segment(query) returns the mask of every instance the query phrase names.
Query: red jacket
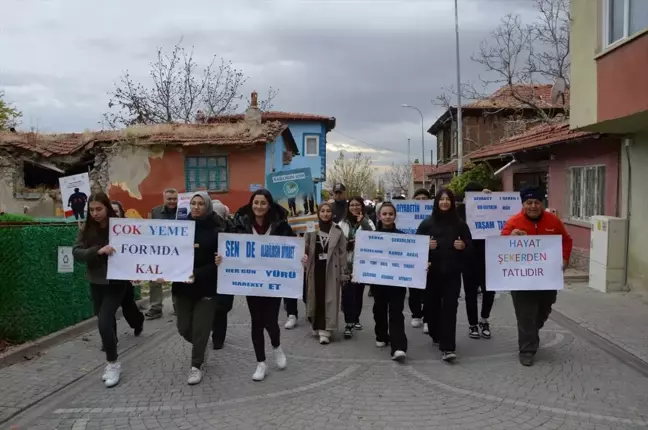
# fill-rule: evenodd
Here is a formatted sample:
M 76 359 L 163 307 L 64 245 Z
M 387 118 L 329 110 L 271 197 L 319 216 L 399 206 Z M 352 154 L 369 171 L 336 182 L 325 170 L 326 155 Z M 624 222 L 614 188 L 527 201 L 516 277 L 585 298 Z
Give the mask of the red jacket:
M 526 216 L 523 209 L 521 212 L 511 217 L 506 223 L 501 232 L 501 235 L 511 235 L 512 231 L 516 229 L 524 231 L 528 235 L 555 235 L 560 234 L 562 237 L 562 244 L 563 260 L 569 262 L 570 256 L 572 251 L 573 243 L 572 239 L 566 230 L 564 225 L 560 219 L 550 212 L 545 211 L 538 221 L 534 221 Z

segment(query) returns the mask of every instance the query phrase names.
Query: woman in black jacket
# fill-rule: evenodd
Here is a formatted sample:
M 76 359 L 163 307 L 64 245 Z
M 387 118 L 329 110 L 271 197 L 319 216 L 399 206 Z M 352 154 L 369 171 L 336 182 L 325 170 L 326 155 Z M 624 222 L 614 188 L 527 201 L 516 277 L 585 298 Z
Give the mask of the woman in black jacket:
M 429 325 L 429 334 L 432 338 L 434 343 L 439 343 L 443 361 L 453 362 L 456 358 L 456 322 L 458 302 L 461 286 L 461 274 L 472 246 L 472 239 L 468 226 L 457 214 L 454 195 L 450 189 L 441 189 L 435 196 L 432 215 L 425 219 L 417 229 L 417 235 L 426 235 L 430 237 L 430 247 L 429 256 L 430 268 L 428 272 L 426 287 L 426 319 Z
M 251 318 L 251 337 L 257 361 L 257 368 L 253 375 L 253 381 L 263 381 L 267 373 L 265 350 L 264 330 L 268 332 L 274 352 L 277 367 L 282 370 L 287 367 L 287 359 L 280 345 L 280 331 L 278 321 L 281 302 L 281 297 L 246 296 L 246 299 Z M 287 211 L 274 201 L 270 192 L 265 189 L 259 189 L 252 194 L 249 204 L 239 209 L 234 218 L 234 227 L 235 233 L 259 235 L 294 236 L 293 231 L 287 221 Z M 220 264 L 223 257 L 217 254 L 215 263 Z
M 203 377 L 202 366 L 205 360 L 205 353 L 212 329 L 212 323 L 215 311 L 215 301 L 217 281 L 217 267 L 214 261 L 218 248 L 218 233 L 227 231 L 225 221 L 213 211 L 212 201 L 206 192 L 196 192 L 190 200 L 190 213 L 187 219 L 195 222 L 193 275 L 188 282 L 174 282 L 171 287 L 177 314 L 177 327 L 180 335 L 192 345 L 191 366 L 187 384 L 192 385 L 200 383 Z
M 391 348 L 391 358 L 396 361 L 401 361 L 405 359 L 408 345 L 405 329 L 403 312 L 407 288 L 395 286 L 381 285 L 370 286 L 374 297 L 373 313 L 375 324 L 376 346 L 382 348 L 390 344 Z M 396 228 L 396 207 L 390 202 L 384 202 L 379 209 L 377 226 L 376 231 L 391 233 L 404 233 Z

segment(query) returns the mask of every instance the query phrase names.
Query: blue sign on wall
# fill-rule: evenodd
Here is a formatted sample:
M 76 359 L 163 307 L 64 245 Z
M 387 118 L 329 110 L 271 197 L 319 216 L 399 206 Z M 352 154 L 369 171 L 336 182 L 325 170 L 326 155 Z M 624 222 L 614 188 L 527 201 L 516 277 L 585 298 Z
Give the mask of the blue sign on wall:
M 311 170 L 308 168 L 301 168 L 292 170 L 282 171 L 271 173 L 266 176 L 266 187 L 270 192 L 275 200 L 287 209 L 292 216 L 302 215 L 307 214 L 314 205 L 309 207 L 309 202 L 315 200 L 315 187 L 312 179 Z

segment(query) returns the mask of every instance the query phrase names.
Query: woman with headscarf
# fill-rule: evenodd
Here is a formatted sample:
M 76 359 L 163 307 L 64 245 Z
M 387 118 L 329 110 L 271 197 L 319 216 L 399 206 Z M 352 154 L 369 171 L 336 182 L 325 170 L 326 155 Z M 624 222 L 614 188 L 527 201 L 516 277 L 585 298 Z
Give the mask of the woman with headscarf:
M 320 344 L 326 344 L 330 343 L 332 332 L 337 330 L 339 310 L 341 285 L 349 279 L 345 271 L 347 256 L 346 239 L 340 227 L 333 222 L 333 206 L 327 202 L 319 205 L 318 214 L 319 231 L 305 233 L 305 240 L 306 254 L 308 258 L 306 269 L 307 295 L 307 315 L 312 324 L 313 334 L 319 337 Z
M 194 385 L 200 383 L 203 377 L 203 364 L 205 360 L 206 349 L 210 336 L 215 309 L 215 302 L 217 279 L 217 267 L 214 261 L 214 257 L 218 250 L 218 233 L 226 231 L 226 225 L 223 219 L 214 212 L 211 199 L 206 192 L 195 192 L 190 201 L 190 212 L 187 219 L 195 222 L 193 275 L 187 282 L 173 282 L 172 287 L 172 292 L 176 306 L 178 331 L 183 338 L 192 344 L 191 361 L 191 367 L 188 378 L 188 385 Z
M 430 237 L 429 256 L 430 267 L 427 278 L 426 287 L 426 320 L 429 325 L 429 334 L 435 344 L 439 343 L 443 361 L 452 362 L 456 359 L 456 323 L 458 302 L 461 286 L 461 272 L 469 258 L 472 245 L 472 237 L 468 226 L 457 214 L 454 195 L 450 189 L 441 189 L 435 196 L 432 214 L 421 223 L 416 234 Z
M 371 220 L 365 216 L 365 208 L 364 199 L 357 195 L 349 200 L 345 219 L 339 224 L 347 241 L 347 274 L 351 276 L 353 268 L 353 254 L 355 243 L 355 237 L 358 230 L 364 230 L 371 231 L 375 230 L 375 226 Z M 362 310 L 365 285 L 355 283 L 351 280 L 344 285 L 342 291 L 342 308 L 345 319 L 345 324 L 344 337 L 350 339 L 353 335 L 353 330 L 362 330 L 362 326 L 359 320 Z
M 274 352 L 277 368 L 283 371 L 287 366 L 287 359 L 280 345 L 280 331 L 278 321 L 281 303 L 281 297 L 246 296 L 246 299 L 251 319 L 251 337 L 257 361 L 257 366 L 253 376 L 253 381 L 263 381 L 267 373 L 264 330 L 268 332 Z M 259 189 L 252 194 L 249 204 L 244 206 L 238 210 L 234 218 L 234 233 L 258 235 L 295 236 L 287 220 L 287 211 L 275 202 L 270 192 L 265 189 Z M 215 259 L 217 265 L 222 261 L 223 255 L 217 255 Z
M 215 297 L 215 312 L 212 327 L 212 344 L 214 350 L 221 350 L 224 346 L 227 331 L 228 313 L 232 310 L 233 306 L 234 296 L 217 293 Z M 213 211 L 224 220 L 227 232 L 234 232 L 233 225 L 229 218 L 229 210 L 223 203 L 218 200 L 213 200 Z

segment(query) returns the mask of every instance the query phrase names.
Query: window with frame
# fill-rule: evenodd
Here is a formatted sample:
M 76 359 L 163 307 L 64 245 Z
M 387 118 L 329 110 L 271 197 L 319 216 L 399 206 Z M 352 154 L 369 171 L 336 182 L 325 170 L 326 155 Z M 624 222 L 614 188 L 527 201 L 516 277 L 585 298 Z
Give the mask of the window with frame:
M 306 135 L 304 141 L 304 155 L 309 156 L 319 156 L 319 136 L 313 135 Z
M 648 28 L 648 1 L 644 0 L 604 0 L 604 11 L 603 15 L 604 19 L 603 25 L 604 47 L 606 47 L 642 31 Z
M 185 158 L 186 191 L 189 192 L 200 190 L 206 190 L 215 192 L 228 190 L 228 165 L 226 156 L 191 156 Z
M 570 197 L 569 218 L 571 219 L 588 222 L 591 216 L 600 215 L 604 215 L 605 189 L 605 166 L 588 166 L 586 167 L 573 167 L 569 169 L 570 177 Z

